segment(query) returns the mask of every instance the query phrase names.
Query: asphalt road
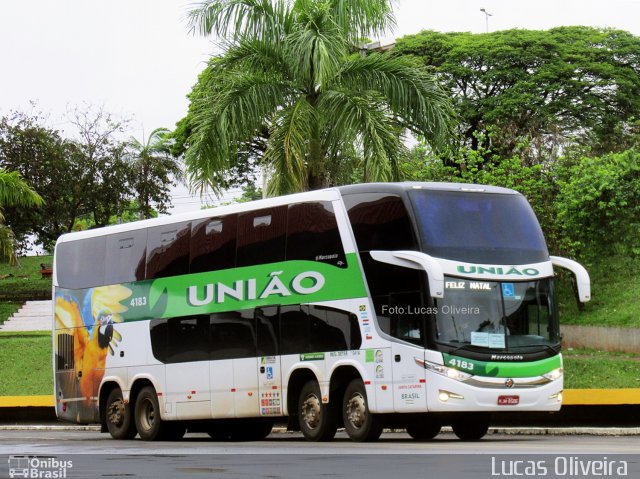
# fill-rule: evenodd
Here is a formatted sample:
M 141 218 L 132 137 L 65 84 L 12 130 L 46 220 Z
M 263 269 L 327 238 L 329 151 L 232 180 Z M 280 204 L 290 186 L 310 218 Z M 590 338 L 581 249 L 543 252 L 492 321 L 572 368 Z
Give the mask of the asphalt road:
M 353 443 L 342 432 L 330 443 L 308 443 L 297 433 L 275 433 L 261 442 L 213 442 L 204 434 L 189 434 L 180 442 L 115 441 L 109 435 L 91 431 L 10 431 L 0 431 L 0 478 L 9 476 L 9 466 L 18 464 L 15 456 L 36 456 L 38 469 L 50 473 L 39 477 L 89 478 L 94 477 L 179 478 L 283 478 L 342 477 L 370 479 L 380 477 L 398 479 L 406 477 L 425 478 L 485 478 L 515 476 L 529 466 L 532 477 L 603 477 L 602 473 L 589 476 L 596 461 L 605 465 L 605 477 L 640 477 L 640 436 L 624 436 L 570 435 L 565 436 L 492 434 L 477 442 L 461 442 L 452 433 L 443 433 L 431 442 L 415 442 L 405 433 L 386 433 L 375 443 Z M 71 461 L 72 468 L 59 467 L 66 461 Z M 66 475 L 50 476 L 55 470 Z

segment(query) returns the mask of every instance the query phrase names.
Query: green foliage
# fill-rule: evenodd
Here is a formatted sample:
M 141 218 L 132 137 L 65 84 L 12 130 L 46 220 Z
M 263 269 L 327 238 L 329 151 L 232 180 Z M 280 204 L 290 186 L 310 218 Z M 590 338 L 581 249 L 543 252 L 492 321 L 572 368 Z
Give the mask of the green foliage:
M 15 247 L 15 237 L 13 231 L 4 224 L 4 208 L 11 207 L 17 208 L 23 211 L 27 209 L 42 206 L 43 200 L 23 179 L 17 171 L 10 171 L 0 168 L 0 259 L 7 260 L 13 263 L 17 261 Z
M 13 230 L 23 252 L 28 249 L 27 238 L 34 234 L 38 242 L 50 251 L 60 235 L 73 230 L 79 220 L 93 228 L 113 223 L 115 218 L 122 218 L 133 205 L 139 205 L 138 217 L 152 215 L 149 202 L 153 201 L 156 209 L 163 211 L 170 204 L 169 189 L 172 183 L 170 177 L 175 176 L 176 162 L 165 154 L 159 159 L 154 136 L 139 150 L 134 142 L 128 144 L 118 138 L 123 134 L 124 122 L 114 120 L 102 110 L 76 110 L 70 112 L 70 120 L 78 132 L 78 139 L 66 139 L 60 132 L 46 126 L 42 116 L 14 113 L 0 119 L 0 168 L 18 172 L 44 200 L 44 205 L 39 208 L 26 210 L 22 207 L 6 207 L 6 222 Z M 134 197 L 142 198 L 147 204 L 132 203 Z
M 561 226 L 565 237 L 571 241 L 574 248 L 579 252 L 598 254 L 621 253 L 640 256 L 640 153 L 636 150 L 629 150 L 621 153 L 614 153 L 598 157 L 581 157 L 569 166 L 566 177 L 560 184 L 560 190 L 557 202 L 558 212 L 558 222 Z
M 157 215 L 156 210 L 166 214 L 170 200 L 170 188 L 175 185 L 173 178 L 181 179 L 182 174 L 181 167 L 178 161 L 171 156 L 168 141 L 169 130 L 164 128 L 158 128 L 151 133 L 144 144 L 135 138 L 131 138 L 128 144 L 128 153 L 131 170 L 131 186 L 135 193 L 141 219 L 148 219 Z M 152 206 L 152 202 L 157 206 L 155 210 Z
M 566 389 L 630 388 L 640 388 L 640 356 L 631 354 L 586 350 L 563 351 L 563 364 L 565 376 L 565 381 L 564 385 Z
M 592 293 L 591 301 L 585 304 L 582 311 L 578 310 L 573 290 L 567 275 L 560 276 L 558 295 L 561 323 L 569 324 L 618 327 L 640 328 L 640 303 L 637 298 L 640 290 L 640 257 L 634 256 L 611 254 L 605 254 L 582 260 L 589 273 L 591 279 Z
M 620 142 L 619 132 L 634 128 L 634 118 L 640 117 L 640 38 L 624 31 L 577 26 L 556 28 L 546 31 L 516 30 L 499 31 L 487 34 L 423 32 L 398 39 L 394 54 L 418 56 L 426 66 L 434 69 L 439 79 L 453 96 L 460 123 L 459 131 L 463 146 L 474 150 L 491 145 L 492 151 L 503 157 L 511 157 L 516 151 L 525 162 L 543 163 L 550 157 L 556 157 L 570 144 L 589 144 L 594 154 L 623 150 L 631 146 L 629 142 Z M 522 150 L 523 141 L 528 147 Z
M 197 188 L 212 187 L 216 192 L 234 182 L 244 183 L 242 175 L 260 165 L 271 173 L 268 191 L 270 195 L 323 187 L 344 181 L 352 175 L 358 162 L 365 180 L 389 180 L 398 178 L 397 164 L 403 149 L 402 138 L 407 131 L 426 138 L 434 145 L 442 144 L 450 131 L 448 99 L 426 70 L 409 58 L 378 54 L 358 55 L 358 40 L 381 32 L 393 22 L 390 2 L 386 0 L 308 0 L 296 2 L 281 0 L 211 0 L 203 3 L 191 13 L 192 29 L 203 34 L 216 34 L 225 39 L 226 53 L 212 58 L 190 95 L 189 114 L 178 125 L 173 137 L 183 146 L 174 147 L 174 154 L 184 151 L 189 180 Z
M 39 395 L 52 394 L 53 390 L 51 337 L 51 333 L 0 333 L 0 395 Z

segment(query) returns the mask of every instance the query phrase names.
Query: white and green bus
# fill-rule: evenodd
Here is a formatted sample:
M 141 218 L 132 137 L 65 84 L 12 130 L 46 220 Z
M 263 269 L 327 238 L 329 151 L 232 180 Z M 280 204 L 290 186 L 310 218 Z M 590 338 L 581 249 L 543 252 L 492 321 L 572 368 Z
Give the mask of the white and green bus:
M 356 184 L 63 235 L 55 248 L 53 349 L 55 408 L 60 419 L 80 423 L 98 423 L 115 438 L 180 439 L 186 430 L 206 432 L 218 439 L 258 439 L 267 436 L 275 422 L 284 422 L 312 441 L 331 440 L 340 426 L 356 441 L 376 440 L 385 426 L 404 427 L 414 439 L 431 439 L 447 424 L 461 440 L 479 439 L 487 432 L 492 411 L 557 411 L 562 404 L 563 376 L 553 265 L 567 268 L 575 274 L 580 301 L 589 301 L 589 276 L 578 263 L 549 255 L 542 232 L 527 199 L 515 191 L 489 186 L 434 183 Z

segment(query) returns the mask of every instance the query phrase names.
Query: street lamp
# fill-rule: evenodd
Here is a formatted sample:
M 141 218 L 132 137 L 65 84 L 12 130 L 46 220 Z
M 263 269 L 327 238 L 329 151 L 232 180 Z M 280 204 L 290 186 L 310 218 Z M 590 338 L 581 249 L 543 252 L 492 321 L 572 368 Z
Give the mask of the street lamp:
M 487 12 L 485 8 L 482 8 L 479 10 L 485 14 L 486 26 L 486 33 L 488 33 L 489 29 L 489 17 L 493 15 L 492 14 L 488 12 Z

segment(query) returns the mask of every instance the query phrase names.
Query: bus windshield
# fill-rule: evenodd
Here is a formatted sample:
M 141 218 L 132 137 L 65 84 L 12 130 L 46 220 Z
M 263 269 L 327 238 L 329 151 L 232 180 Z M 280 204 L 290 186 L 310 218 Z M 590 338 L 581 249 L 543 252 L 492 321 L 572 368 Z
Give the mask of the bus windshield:
M 532 209 L 522 195 L 414 189 L 409 194 L 417 220 L 418 231 L 424 252 L 434 257 L 480 264 L 529 264 L 548 261 L 548 252 L 542 231 Z
M 506 282 L 484 281 L 445 277 L 445 298 L 436 300 L 435 309 L 435 343 L 446 347 L 461 348 L 473 351 L 496 351 L 525 353 L 557 347 L 559 343 L 559 334 L 557 316 L 555 312 L 553 282 L 552 277 L 526 282 Z

